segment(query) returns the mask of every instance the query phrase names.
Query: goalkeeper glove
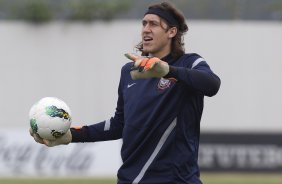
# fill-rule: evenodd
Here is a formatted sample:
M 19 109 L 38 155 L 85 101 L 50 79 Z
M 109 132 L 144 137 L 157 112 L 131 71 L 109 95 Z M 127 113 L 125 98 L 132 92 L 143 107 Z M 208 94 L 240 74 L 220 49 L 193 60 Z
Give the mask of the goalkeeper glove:
M 34 139 L 37 142 L 41 144 L 45 144 L 46 146 L 51 147 L 59 145 L 65 145 L 70 143 L 72 139 L 72 135 L 70 131 L 70 129 L 62 136 L 54 140 L 50 140 L 42 139 L 37 133 L 33 132 L 34 131 L 30 128 L 29 130 L 30 134 Z
M 156 57 L 145 57 L 139 56 L 129 53 L 128 53 L 124 55 L 126 56 L 126 57 L 134 62 L 133 65 L 132 70 L 130 73 L 131 76 L 133 80 L 140 79 L 155 78 L 159 78 L 163 77 L 169 73 L 169 67 L 168 63 L 165 62 Z

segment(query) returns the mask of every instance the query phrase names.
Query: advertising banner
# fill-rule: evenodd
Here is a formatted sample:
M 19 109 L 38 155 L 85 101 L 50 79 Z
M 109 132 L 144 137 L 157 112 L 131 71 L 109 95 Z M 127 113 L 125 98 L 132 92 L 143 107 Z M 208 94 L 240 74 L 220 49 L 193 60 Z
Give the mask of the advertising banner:
M 234 171 L 267 172 L 282 172 L 282 134 L 262 133 L 203 133 L 201 136 L 201 140 L 199 154 L 199 163 L 202 171 L 221 171 L 225 172 Z
M 53 147 L 50 148 L 44 145 L 39 144 L 34 141 L 27 130 L 2 129 L 0 132 L 0 177 L 10 177 L 25 176 L 30 177 L 47 176 L 45 177 L 54 176 L 62 177 L 67 176 L 76 176 L 80 177 L 89 176 L 89 177 L 96 176 L 116 176 L 117 171 L 121 163 L 120 154 L 121 141 L 112 141 L 97 143 L 72 143 L 68 145 Z
M 72 143 L 68 145 L 53 147 L 50 148 L 35 142 L 27 130 L 21 129 L 16 130 L 7 128 L 0 130 L 0 177 L 63 177 L 67 176 L 78 177 L 115 177 L 118 169 L 121 164 L 120 152 L 121 140 L 93 143 Z M 202 133 L 199 154 L 199 164 L 202 171 L 221 172 L 239 171 L 240 172 L 282 172 L 282 136 L 279 134 L 255 133 Z

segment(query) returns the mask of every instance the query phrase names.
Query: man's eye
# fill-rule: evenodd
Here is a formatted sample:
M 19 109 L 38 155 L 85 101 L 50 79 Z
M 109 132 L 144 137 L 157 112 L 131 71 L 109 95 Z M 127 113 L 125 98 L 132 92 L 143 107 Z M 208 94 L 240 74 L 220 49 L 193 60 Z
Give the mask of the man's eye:
M 151 26 L 158 26 L 158 23 L 154 22 L 150 23 L 153 25 Z

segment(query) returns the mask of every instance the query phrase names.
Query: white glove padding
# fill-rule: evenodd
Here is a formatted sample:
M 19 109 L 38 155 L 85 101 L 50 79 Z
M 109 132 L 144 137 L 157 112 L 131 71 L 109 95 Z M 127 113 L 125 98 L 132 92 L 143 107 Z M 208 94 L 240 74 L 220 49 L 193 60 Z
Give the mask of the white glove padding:
M 30 134 L 34 139 L 37 142 L 41 144 L 45 144 L 46 146 L 51 147 L 59 145 L 65 145 L 70 143 L 72 139 L 71 131 L 69 130 L 62 136 L 61 137 L 54 140 L 50 140 L 42 139 L 38 134 L 33 132 L 31 128 L 29 130 Z
M 143 57 L 139 56 L 129 53 L 128 53 L 124 55 L 126 56 L 126 57 L 134 62 L 133 69 L 130 73 L 131 76 L 133 80 L 139 79 L 154 78 L 159 78 L 163 77 L 169 73 L 169 64 L 163 61 L 158 58 L 154 57 Z

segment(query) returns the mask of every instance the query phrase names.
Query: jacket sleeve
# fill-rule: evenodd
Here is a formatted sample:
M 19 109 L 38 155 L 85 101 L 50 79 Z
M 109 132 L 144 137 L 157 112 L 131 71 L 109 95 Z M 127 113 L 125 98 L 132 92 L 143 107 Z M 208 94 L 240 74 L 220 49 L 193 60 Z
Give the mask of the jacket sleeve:
M 209 66 L 204 59 L 200 58 L 197 58 L 192 64 L 191 68 L 183 67 L 170 66 L 170 70 L 169 74 L 164 77 L 168 78 L 172 77 L 184 82 L 184 83 L 188 85 L 188 87 L 197 92 L 206 96 L 210 97 L 215 95 L 218 91 L 221 83 L 220 79 L 217 75 L 213 73 Z
M 123 104 L 122 85 L 120 80 L 118 91 L 118 98 L 117 105 L 115 113 L 115 115 L 108 120 L 103 121 L 99 123 L 81 127 L 82 128 L 71 128 L 72 138 L 72 142 L 92 142 L 103 141 L 120 139 L 122 137 L 122 133 L 124 124 L 124 117 Z

